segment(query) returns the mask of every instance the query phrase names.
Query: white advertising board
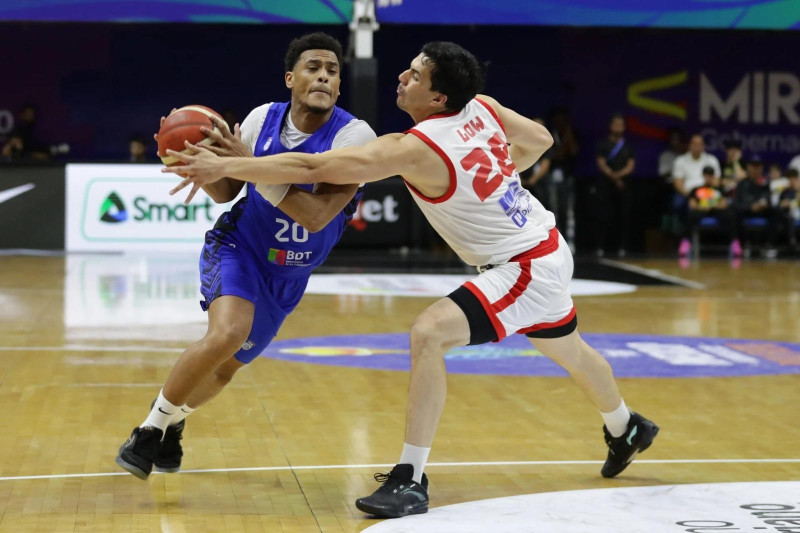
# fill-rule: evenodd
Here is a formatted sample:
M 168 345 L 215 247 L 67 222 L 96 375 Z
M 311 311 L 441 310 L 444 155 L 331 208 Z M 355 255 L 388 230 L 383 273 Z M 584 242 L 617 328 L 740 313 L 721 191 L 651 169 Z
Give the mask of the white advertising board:
M 200 251 L 206 231 L 212 228 L 218 217 L 234 203 L 217 204 L 201 190 L 188 206 L 183 201 L 188 191 L 170 197 L 169 191 L 178 181 L 177 176 L 161 174 L 161 165 L 103 164 L 68 164 L 66 168 L 66 236 L 65 249 L 70 252 L 179 251 Z

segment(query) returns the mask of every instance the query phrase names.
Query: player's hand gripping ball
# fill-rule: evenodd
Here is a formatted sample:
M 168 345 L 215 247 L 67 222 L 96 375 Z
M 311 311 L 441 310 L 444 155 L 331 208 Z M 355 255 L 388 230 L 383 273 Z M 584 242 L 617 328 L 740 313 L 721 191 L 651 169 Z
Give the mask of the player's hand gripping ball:
M 218 113 L 207 107 L 199 105 L 190 105 L 175 110 L 162 122 L 161 127 L 157 135 L 158 147 L 158 155 L 167 167 L 184 164 L 176 158 L 167 155 L 166 151 L 170 149 L 179 152 L 191 153 L 185 148 L 185 140 L 192 144 L 207 145 L 212 144 L 213 140 L 200 130 L 205 127 L 219 134 L 219 129 L 211 118 L 212 115 L 222 118 Z

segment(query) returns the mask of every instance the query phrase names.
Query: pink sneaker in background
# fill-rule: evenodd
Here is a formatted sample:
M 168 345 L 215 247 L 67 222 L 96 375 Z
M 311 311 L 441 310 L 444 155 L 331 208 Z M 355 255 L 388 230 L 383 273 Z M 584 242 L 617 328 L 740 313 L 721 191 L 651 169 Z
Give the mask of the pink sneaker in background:
M 678 256 L 684 257 L 688 255 L 691 250 L 691 242 L 685 238 L 681 240 L 678 250 Z
M 744 254 L 739 240 L 736 239 L 731 242 L 730 247 L 730 255 L 733 257 L 740 257 Z

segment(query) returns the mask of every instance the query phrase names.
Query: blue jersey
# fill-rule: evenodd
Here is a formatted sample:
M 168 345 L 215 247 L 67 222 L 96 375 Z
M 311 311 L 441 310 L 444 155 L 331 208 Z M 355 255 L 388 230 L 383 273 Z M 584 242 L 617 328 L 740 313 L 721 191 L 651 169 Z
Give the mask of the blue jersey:
M 255 184 L 247 183 L 247 195 L 236 203 L 230 211 L 222 215 L 207 236 L 228 245 L 246 248 L 255 260 L 261 271 L 278 277 L 289 278 L 307 277 L 313 269 L 323 263 L 332 248 L 339 240 L 347 224 L 352 217 L 363 193 L 363 187 L 359 188 L 350 203 L 328 224 L 319 232 L 311 233 L 282 211 L 265 200 L 255 189 Z M 329 150 L 337 132 L 355 118 L 338 107 L 334 107 L 331 117 L 325 124 L 297 147 L 289 149 L 282 145 L 280 136 L 289 107 L 289 102 L 271 104 L 255 146 L 255 157 L 268 156 L 285 152 L 319 153 Z M 313 185 L 299 185 L 308 190 L 313 189 Z

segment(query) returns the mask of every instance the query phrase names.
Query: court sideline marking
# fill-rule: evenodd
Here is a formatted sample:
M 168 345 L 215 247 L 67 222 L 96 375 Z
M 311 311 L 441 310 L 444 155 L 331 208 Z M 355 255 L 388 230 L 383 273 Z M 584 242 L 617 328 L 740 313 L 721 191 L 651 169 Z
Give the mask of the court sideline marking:
M 338 469 L 361 469 L 392 468 L 395 464 L 346 464 L 342 465 L 321 465 L 287 466 L 199 469 L 180 470 L 180 474 L 273 471 L 325 470 Z M 459 467 L 482 466 L 546 466 L 569 465 L 602 465 L 605 461 L 597 460 L 563 460 L 561 461 L 514 461 L 492 462 L 448 462 L 428 463 L 426 467 Z M 690 459 L 636 460 L 636 464 L 753 464 L 800 463 L 800 458 L 794 458 L 774 459 L 766 458 L 764 459 Z M 103 472 L 101 473 L 89 473 L 19 476 L 12 476 L 0 477 L 0 481 L 12 481 L 46 479 L 121 476 L 130 476 L 128 472 Z M 154 470 L 153 474 L 162 474 Z
M 682 286 L 695 289 L 707 289 L 704 284 L 664 273 L 658 270 L 643 267 L 609 259 L 599 259 L 598 263 L 640 274 L 672 283 Z

